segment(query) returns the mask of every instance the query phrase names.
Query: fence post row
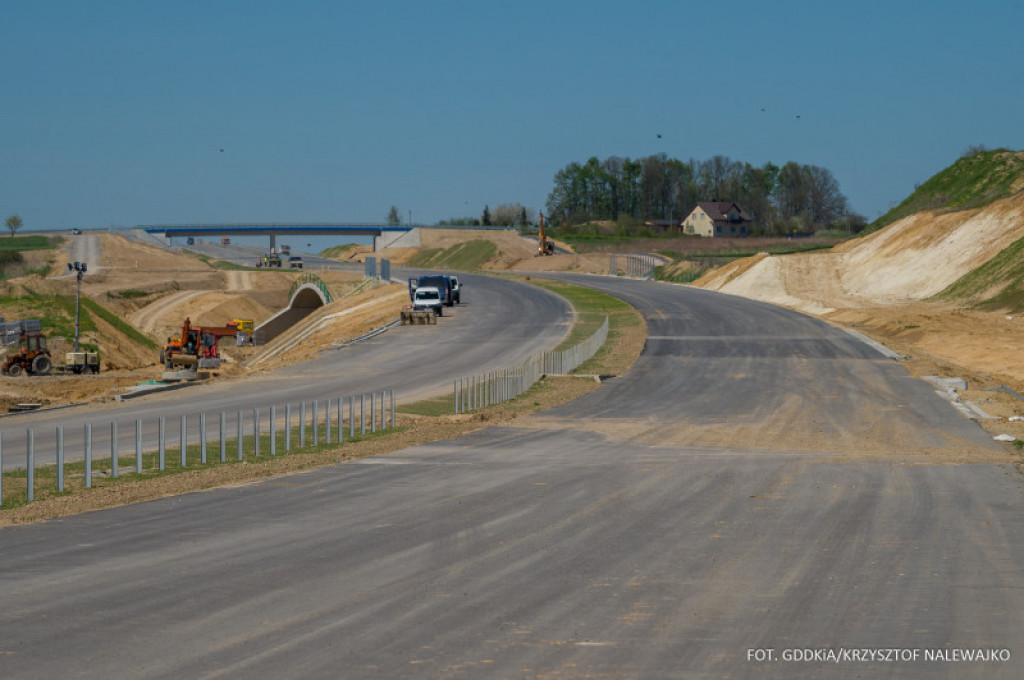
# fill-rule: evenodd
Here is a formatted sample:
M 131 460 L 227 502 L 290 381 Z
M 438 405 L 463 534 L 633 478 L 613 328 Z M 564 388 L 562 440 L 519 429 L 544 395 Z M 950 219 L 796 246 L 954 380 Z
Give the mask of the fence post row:
M 396 398 L 394 389 L 359 394 L 358 432 L 364 436 L 367 432 L 367 415 L 371 434 L 396 428 Z M 503 393 L 497 382 L 499 373 L 495 372 L 484 378 L 478 376 L 470 382 L 465 379 L 455 380 L 455 410 L 464 409 L 470 399 L 476 404 L 493 403 Z M 345 443 L 345 396 L 338 396 L 334 405 L 329 397 L 324 406 L 324 444 Z M 26 499 L 35 501 L 35 443 L 34 430 L 26 428 Z M 63 424 L 55 427 L 56 491 L 65 492 L 65 441 Z M 91 423 L 85 423 L 83 439 L 84 459 L 84 488 L 92 488 L 93 439 Z M 165 471 L 168 433 L 165 415 L 157 418 L 156 469 Z M 110 439 L 110 478 L 119 478 L 119 425 L 116 420 L 109 423 Z M 179 468 L 188 468 L 188 415 L 179 415 Z M 198 413 L 199 458 L 202 465 L 208 464 L 208 440 L 207 413 Z M 144 473 L 143 440 L 143 421 L 135 419 L 135 474 Z M 252 415 L 253 457 L 261 456 L 262 421 L 259 407 L 254 407 Z M 221 410 L 218 414 L 218 431 L 216 435 L 221 463 L 226 462 L 227 428 L 226 413 Z M 237 456 L 239 461 L 245 460 L 245 413 L 240 409 L 237 413 Z M 270 405 L 269 428 L 270 456 L 276 455 L 278 429 L 276 405 Z M 320 400 L 312 400 L 312 446 L 320 445 Z M 348 395 L 348 416 L 349 438 L 356 436 L 356 395 Z M 284 422 L 285 450 L 291 451 L 291 404 L 285 404 Z M 306 446 L 306 404 L 303 400 L 300 404 L 300 446 Z M 0 473 L 0 505 L 4 499 L 3 475 Z M 0 470 L 3 462 L 3 437 L 0 431 Z M 367 395 L 370 399 L 369 410 L 367 414 Z M 336 426 L 337 437 L 331 436 Z
M 504 371 L 481 374 L 455 380 L 453 384 L 453 401 L 455 414 L 468 412 L 517 397 L 526 391 L 545 374 L 568 374 L 593 356 L 607 339 L 609 320 L 606 316 L 600 327 L 588 338 L 565 350 L 539 353 L 530 356 L 518 366 Z

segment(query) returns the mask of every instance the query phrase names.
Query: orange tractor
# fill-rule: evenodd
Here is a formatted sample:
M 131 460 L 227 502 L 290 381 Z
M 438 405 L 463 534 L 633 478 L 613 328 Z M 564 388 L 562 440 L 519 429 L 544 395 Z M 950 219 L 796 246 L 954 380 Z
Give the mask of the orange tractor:
M 52 361 L 45 336 L 37 332 L 23 332 L 19 339 L 19 349 L 15 352 L 7 354 L 2 365 L 2 372 L 13 377 L 18 376 L 25 372 L 32 374 L 43 375 L 49 374 L 52 368 Z

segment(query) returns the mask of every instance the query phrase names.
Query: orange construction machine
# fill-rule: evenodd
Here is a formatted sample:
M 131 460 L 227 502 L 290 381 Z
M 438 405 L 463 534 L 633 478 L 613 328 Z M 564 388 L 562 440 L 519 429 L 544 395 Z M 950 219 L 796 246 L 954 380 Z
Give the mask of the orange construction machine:
M 186 318 L 179 337 L 169 338 L 160 355 L 160 360 L 168 370 L 176 368 L 220 368 L 220 359 L 217 343 L 221 337 L 236 337 L 238 329 L 237 324 L 221 327 L 208 327 L 192 326 L 190 318 Z

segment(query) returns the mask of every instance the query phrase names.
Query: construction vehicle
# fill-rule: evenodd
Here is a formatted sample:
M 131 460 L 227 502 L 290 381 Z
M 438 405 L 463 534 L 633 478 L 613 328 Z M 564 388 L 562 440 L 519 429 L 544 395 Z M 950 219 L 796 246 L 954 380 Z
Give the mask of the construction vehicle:
M 275 267 L 282 268 L 282 260 L 279 254 L 273 251 L 262 256 L 257 262 L 257 267 Z
M 236 344 L 240 346 L 243 345 L 253 344 L 254 332 L 254 323 L 252 319 L 233 319 L 227 323 L 226 327 L 236 329 Z
M 64 372 L 70 372 L 75 374 L 88 373 L 99 373 L 100 367 L 99 356 L 97 352 L 83 351 L 65 353 L 65 364 L 59 368 Z
M 18 376 L 25 372 L 38 375 L 44 375 L 49 374 L 52 368 L 52 361 L 50 353 L 47 348 L 46 338 L 40 332 L 23 332 L 19 338 L 18 349 L 7 354 L 2 365 L 2 372 L 13 377 Z
M 254 329 L 254 321 L 251 319 L 233 319 L 226 324 L 226 327 L 234 327 L 239 332 L 244 332 L 251 335 Z
M 220 360 L 218 342 L 221 337 L 236 337 L 238 330 L 237 326 L 211 327 L 192 326 L 190 318 L 186 318 L 179 337 L 169 339 L 160 354 L 160 360 L 169 371 L 178 368 L 194 369 L 201 368 L 219 368 Z
M 303 261 L 301 256 L 290 256 L 288 259 L 290 268 L 296 268 L 303 269 Z
M 222 236 L 221 239 L 221 245 L 230 245 L 230 237 L 226 236 Z
M 545 233 L 543 213 L 539 213 L 538 250 L 535 256 L 549 256 L 554 254 L 555 245 L 553 241 L 547 239 Z

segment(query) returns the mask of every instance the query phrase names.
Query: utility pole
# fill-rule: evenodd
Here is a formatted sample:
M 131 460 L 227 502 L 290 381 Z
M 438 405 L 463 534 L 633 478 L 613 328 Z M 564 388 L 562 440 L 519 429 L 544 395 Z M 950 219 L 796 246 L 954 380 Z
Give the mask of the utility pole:
M 83 275 L 87 270 L 87 264 L 84 262 L 76 262 L 72 263 L 68 263 L 68 270 L 77 272 L 76 301 L 75 324 L 74 347 L 74 352 L 79 352 L 80 305 L 80 291 Z

